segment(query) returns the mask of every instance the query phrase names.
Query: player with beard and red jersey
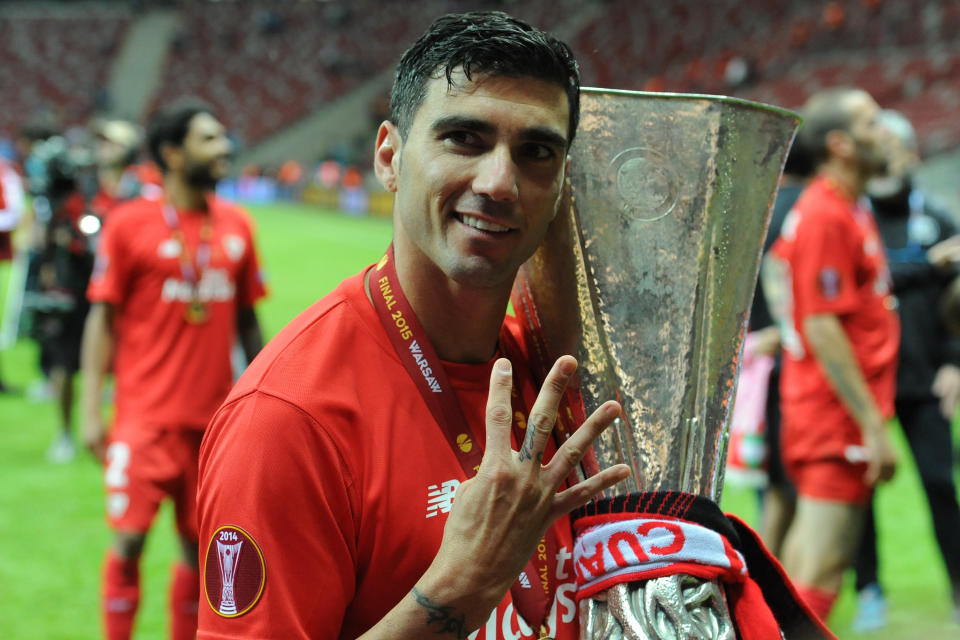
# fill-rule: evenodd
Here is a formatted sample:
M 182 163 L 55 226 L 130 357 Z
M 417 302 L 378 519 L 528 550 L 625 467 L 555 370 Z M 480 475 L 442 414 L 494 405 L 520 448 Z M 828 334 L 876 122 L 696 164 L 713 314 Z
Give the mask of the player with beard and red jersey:
M 402 57 L 392 95 L 392 119 L 379 126 L 374 167 L 383 185 L 395 195 L 393 245 L 381 261 L 348 280 L 288 325 L 265 349 L 212 420 L 201 451 L 198 504 L 204 593 L 198 636 L 203 639 L 389 638 L 474 637 L 487 640 L 548 635 L 565 640 L 578 638 L 570 511 L 630 473 L 619 464 L 569 488 L 564 483 L 593 439 L 621 413 L 616 402 L 607 402 L 559 447 L 552 439 L 560 398 L 577 364 L 570 355 L 557 360 L 538 394 L 516 320 L 504 318 L 517 269 L 540 245 L 558 209 L 579 108 L 579 77 L 569 48 L 551 36 L 496 11 L 441 17 Z
M 865 510 L 876 484 L 891 478 L 897 461 L 886 423 L 893 415 L 899 329 L 882 242 L 869 209 L 858 202 L 868 179 L 883 169 L 882 130 L 878 123 L 879 107 L 867 93 L 853 89 L 834 89 L 812 96 L 805 107 L 801 142 L 817 157 L 818 171 L 789 214 L 765 264 L 765 285 L 780 281 L 775 298 L 784 354 L 781 389 L 783 461 L 798 491 L 797 511 L 784 539 L 783 564 L 814 610 L 825 620 L 841 585 L 843 573 L 852 561 Z
M 264 293 L 248 214 L 212 194 L 218 180 L 226 174 L 231 147 L 223 126 L 204 105 L 181 105 L 161 111 L 152 119 L 148 136 L 149 150 L 163 171 L 163 193 L 159 199 L 130 201 L 112 210 L 103 230 L 88 296 L 93 303 L 83 336 L 84 414 L 83 441 L 104 464 L 107 516 L 114 538 L 104 562 L 103 611 L 106 635 L 110 640 L 130 637 L 140 594 L 138 564 L 146 534 L 162 500 L 173 498 L 183 557 L 174 567 L 171 589 L 171 637 L 178 640 L 195 637 L 199 588 L 195 502 L 197 457 L 204 428 L 232 384 L 231 349 L 238 338 L 250 360 L 261 347 L 261 335 L 253 306 Z M 109 437 L 101 414 L 100 391 L 112 358 L 116 384 L 116 411 Z

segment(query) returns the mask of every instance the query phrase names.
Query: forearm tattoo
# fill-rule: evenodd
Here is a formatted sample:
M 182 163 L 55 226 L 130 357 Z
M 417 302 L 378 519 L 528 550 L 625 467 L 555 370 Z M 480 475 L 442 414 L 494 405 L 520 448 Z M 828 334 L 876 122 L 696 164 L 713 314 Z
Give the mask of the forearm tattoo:
M 459 640 L 465 639 L 470 634 L 465 628 L 465 618 L 464 614 L 456 615 L 455 607 L 438 605 L 421 593 L 414 587 L 411 592 L 416 602 L 428 612 L 427 625 L 436 634 L 451 634 Z

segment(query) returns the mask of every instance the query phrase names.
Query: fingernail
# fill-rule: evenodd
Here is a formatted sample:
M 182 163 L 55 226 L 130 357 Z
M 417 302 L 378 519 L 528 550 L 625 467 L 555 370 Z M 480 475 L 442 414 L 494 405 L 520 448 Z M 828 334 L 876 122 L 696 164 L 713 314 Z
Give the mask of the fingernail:
M 497 366 L 499 370 L 505 373 L 510 373 L 512 369 L 512 366 L 510 361 L 506 359 L 501 359 L 497 362 Z

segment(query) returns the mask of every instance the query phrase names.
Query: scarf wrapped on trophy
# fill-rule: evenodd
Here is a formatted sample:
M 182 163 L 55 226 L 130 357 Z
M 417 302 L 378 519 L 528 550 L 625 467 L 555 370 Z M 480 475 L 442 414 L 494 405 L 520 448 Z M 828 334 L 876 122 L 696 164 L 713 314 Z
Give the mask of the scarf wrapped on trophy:
M 749 306 L 757 278 L 761 248 L 784 160 L 800 120 L 788 111 L 733 98 L 584 89 L 579 133 L 571 149 L 572 163 L 564 203 L 541 249 L 520 269 L 512 296 L 513 309 L 526 325 L 527 348 L 540 376 L 559 354 L 573 353 L 581 364 L 560 414 L 579 421 L 611 397 L 623 404 L 623 415 L 598 439 L 580 467 L 585 477 L 612 463 L 626 463 L 634 470 L 628 494 L 611 491 L 573 514 L 577 538 L 574 554 L 583 639 L 755 639 L 833 637 L 799 599 L 780 567 L 747 526 L 717 508 L 724 472 L 728 421 Z

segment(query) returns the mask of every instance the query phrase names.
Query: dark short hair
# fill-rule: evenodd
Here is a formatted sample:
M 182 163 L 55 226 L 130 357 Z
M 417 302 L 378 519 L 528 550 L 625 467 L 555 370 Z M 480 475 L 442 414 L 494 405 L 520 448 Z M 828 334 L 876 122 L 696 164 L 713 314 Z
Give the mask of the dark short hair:
M 194 98 L 159 109 L 151 118 L 148 128 L 147 141 L 150 155 L 163 172 L 168 168 L 161 154 L 162 147 L 167 144 L 177 147 L 182 146 L 189 130 L 190 123 L 195 116 L 201 113 L 205 113 L 215 117 L 215 112 L 211 106 Z
M 460 67 L 469 81 L 475 74 L 514 77 L 530 77 L 555 83 L 566 91 L 569 107 L 568 144 L 573 141 L 579 118 L 579 69 L 570 47 L 551 35 L 500 11 L 478 11 L 444 16 L 435 21 L 423 35 L 403 54 L 397 69 L 390 99 L 391 121 L 398 127 L 401 137 L 406 137 L 415 115 L 425 98 L 428 81 L 445 75 L 449 86 L 453 86 L 452 73 Z
M 816 93 L 809 98 L 802 109 L 803 124 L 796 140 L 810 155 L 812 161 L 816 166 L 828 158 L 827 137 L 830 132 L 836 130 L 849 132 L 853 121 L 853 114 L 848 103 L 850 96 L 862 93 L 861 89 L 850 87 L 835 87 Z

